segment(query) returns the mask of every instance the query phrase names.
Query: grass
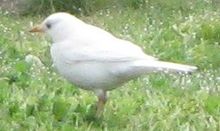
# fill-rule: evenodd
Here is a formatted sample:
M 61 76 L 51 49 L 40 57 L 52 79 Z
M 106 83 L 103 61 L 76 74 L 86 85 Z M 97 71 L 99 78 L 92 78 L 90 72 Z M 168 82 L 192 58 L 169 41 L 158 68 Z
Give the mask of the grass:
M 32 24 L 40 22 L 44 16 L 26 17 L 13 16 L 2 11 L 0 13 L 1 20 L 0 25 L 0 99 L 0 129 L 3 130 L 180 130 L 220 130 L 220 71 L 219 67 L 220 63 L 220 56 L 219 52 L 220 48 L 220 13 L 208 7 L 204 10 L 198 10 L 203 7 L 197 7 L 194 11 L 190 11 L 185 14 L 185 11 L 179 11 L 173 12 L 168 10 L 158 11 L 156 5 L 147 9 L 117 8 L 100 10 L 89 16 L 82 16 L 79 18 L 103 28 L 111 32 L 117 36 L 134 42 L 142 47 L 147 53 L 165 60 L 196 65 L 199 67 L 199 71 L 189 76 L 183 76 L 161 73 L 144 76 L 129 82 L 121 87 L 114 90 L 109 93 L 109 100 L 105 108 L 104 117 L 101 119 L 94 119 L 94 106 L 96 99 L 93 93 L 82 90 L 72 85 L 55 73 L 50 58 L 49 52 L 50 40 L 46 37 L 40 34 L 34 35 L 29 33 L 28 31 Z M 34 61 L 26 63 L 25 58 L 30 54 L 36 56 L 42 61 L 43 65 L 39 65 Z

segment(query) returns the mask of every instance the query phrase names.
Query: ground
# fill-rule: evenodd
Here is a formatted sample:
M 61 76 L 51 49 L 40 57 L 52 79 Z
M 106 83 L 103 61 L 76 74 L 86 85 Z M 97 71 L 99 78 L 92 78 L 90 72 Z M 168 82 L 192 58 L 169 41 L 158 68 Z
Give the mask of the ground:
M 92 92 L 84 91 L 69 83 L 56 73 L 52 65 L 49 53 L 50 39 L 42 34 L 30 34 L 28 31 L 32 25 L 41 21 L 45 16 L 25 17 L 11 15 L 4 11 L 0 12 L 1 21 L 0 22 L 0 129 L 5 130 L 107 130 L 202 130 L 219 130 L 220 126 L 220 53 L 220 12 L 208 8 L 207 10 L 189 12 L 186 14 L 180 11 L 172 12 L 165 10 L 161 11 L 157 8 L 153 6 L 147 10 L 145 9 L 125 9 L 100 10 L 88 16 L 80 16 L 79 18 L 87 22 L 107 30 L 118 37 L 129 40 L 141 46 L 145 52 L 161 59 L 176 62 L 199 66 L 199 70 L 191 75 L 167 74 L 162 73 L 146 75 L 131 81 L 121 87 L 109 92 L 109 99 L 105 108 L 104 117 L 101 119 L 94 118 L 94 105 L 96 98 Z M 34 61 L 25 61 L 28 55 L 41 60 L 42 64 L 36 63 Z

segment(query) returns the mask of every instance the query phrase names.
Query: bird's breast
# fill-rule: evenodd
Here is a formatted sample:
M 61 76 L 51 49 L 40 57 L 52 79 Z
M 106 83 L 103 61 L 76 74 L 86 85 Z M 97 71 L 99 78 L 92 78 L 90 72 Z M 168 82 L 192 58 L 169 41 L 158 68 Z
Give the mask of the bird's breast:
M 114 73 L 114 65 L 107 63 L 98 62 L 92 61 L 74 61 L 66 63 L 64 58 L 62 58 L 62 51 L 59 49 L 61 48 L 51 47 L 51 56 L 53 60 L 53 63 L 58 72 L 65 78 L 72 83 L 73 83 L 84 89 L 91 90 L 98 88 L 109 90 L 116 87 L 120 82 L 120 81 Z

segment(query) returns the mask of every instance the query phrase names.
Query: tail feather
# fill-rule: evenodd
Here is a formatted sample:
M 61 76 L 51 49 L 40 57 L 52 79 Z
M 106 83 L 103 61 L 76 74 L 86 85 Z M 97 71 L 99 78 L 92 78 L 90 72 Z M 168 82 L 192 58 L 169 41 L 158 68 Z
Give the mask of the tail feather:
M 121 77 L 121 79 L 125 80 L 129 80 L 133 78 L 135 78 L 141 75 L 144 75 L 148 73 L 157 72 L 174 73 L 190 74 L 196 70 L 197 68 L 196 66 L 192 66 L 188 65 L 180 64 L 169 62 L 153 60 L 142 60 L 138 61 L 132 62 L 133 63 L 129 65 L 131 66 L 127 66 L 130 64 L 126 64 L 124 65 L 120 68 L 117 67 L 118 70 L 114 70 L 117 76 Z
M 158 61 L 157 64 L 158 62 L 158 66 L 154 66 L 159 70 L 167 70 L 173 72 L 189 73 L 191 73 L 195 71 L 196 69 L 197 71 L 197 67 L 195 66 L 180 64 L 170 62 Z
M 195 66 L 180 64 L 170 62 L 160 61 L 140 61 L 136 63 L 136 66 L 143 67 L 142 69 L 143 69 L 148 72 L 149 72 L 165 71 L 166 73 L 166 71 L 176 73 L 191 73 L 197 70 L 197 67 Z

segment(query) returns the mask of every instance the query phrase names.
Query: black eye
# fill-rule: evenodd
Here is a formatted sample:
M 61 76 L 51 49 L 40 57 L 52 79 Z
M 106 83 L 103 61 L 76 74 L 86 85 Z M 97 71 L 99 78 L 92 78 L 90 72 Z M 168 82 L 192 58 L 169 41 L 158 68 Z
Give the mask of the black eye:
M 50 23 L 46 23 L 46 26 L 49 30 L 51 28 L 51 24 Z

